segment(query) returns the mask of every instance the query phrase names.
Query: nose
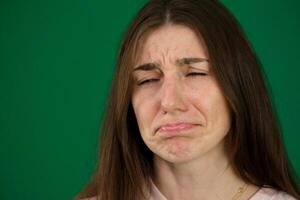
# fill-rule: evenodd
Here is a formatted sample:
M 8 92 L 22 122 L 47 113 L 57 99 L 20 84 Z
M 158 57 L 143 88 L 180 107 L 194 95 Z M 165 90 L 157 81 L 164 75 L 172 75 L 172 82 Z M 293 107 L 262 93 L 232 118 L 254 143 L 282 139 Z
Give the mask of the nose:
M 164 82 L 161 89 L 161 108 L 164 113 L 172 113 L 180 111 L 185 111 L 187 107 L 186 108 L 185 99 L 185 95 L 183 92 L 183 88 L 180 82 L 180 80 L 174 80 L 169 80 Z

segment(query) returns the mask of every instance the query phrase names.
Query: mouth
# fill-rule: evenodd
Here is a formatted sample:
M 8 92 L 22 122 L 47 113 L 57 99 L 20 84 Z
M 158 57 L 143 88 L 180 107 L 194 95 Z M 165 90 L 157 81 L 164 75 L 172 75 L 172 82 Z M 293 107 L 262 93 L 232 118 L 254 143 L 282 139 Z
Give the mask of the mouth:
M 156 131 L 157 134 L 168 137 L 174 136 L 178 136 L 186 134 L 189 130 L 193 129 L 199 126 L 199 124 L 185 123 L 175 123 L 171 124 L 166 124 L 158 128 Z

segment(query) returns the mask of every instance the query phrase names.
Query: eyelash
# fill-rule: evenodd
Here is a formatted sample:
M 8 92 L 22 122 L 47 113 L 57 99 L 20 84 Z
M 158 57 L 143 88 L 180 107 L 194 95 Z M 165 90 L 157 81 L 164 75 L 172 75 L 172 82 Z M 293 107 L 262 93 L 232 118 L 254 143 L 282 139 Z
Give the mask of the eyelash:
M 154 82 L 159 81 L 159 79 L 149 79 L 142 81 L 136 84 L 139 86 L 143 86 L 142 85 Z M 196 76 L 206 76 L 207 74 L 202 72 L 198 73 L 200 72 L 192 72 L 190 73 L 189 73 L 185 76 L 193 76 L 191 77 Z

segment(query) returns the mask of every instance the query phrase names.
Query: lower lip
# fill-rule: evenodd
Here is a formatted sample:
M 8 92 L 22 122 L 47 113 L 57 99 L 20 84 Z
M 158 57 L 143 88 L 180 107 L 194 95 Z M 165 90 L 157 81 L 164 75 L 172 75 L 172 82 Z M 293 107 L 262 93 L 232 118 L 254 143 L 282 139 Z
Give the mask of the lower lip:
M 193 124 L 178 124 L 180 125 L 172 126 L 168 126 L 162 127 L 157 131 L 159 135 L 167 137 L 178 136 L 184 135 L 188 132 L 187 131 L 192 129 L 198 126 L 199 125 Z

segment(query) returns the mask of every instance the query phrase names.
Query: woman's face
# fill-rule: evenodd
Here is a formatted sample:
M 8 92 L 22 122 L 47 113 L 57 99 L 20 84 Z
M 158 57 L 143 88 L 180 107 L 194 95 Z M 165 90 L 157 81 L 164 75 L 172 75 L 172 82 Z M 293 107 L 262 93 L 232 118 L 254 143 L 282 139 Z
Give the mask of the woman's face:
M 132 100 L 133 107 L 142 139 L 151 151 L 162 159 L 174 163 L 181 163 L 195 160 L 208 153 L 218 149 L 223 146 L 224 138 L 230 128 L 231 121 L 228 106 L 211 70 L 206 49 L 203 42 L 201 42 L 193 31 L 185 26 L 179 25 L 166 25 L 150 33 L 144 40 L 136 66 L 133 67 L 134 86 Z

